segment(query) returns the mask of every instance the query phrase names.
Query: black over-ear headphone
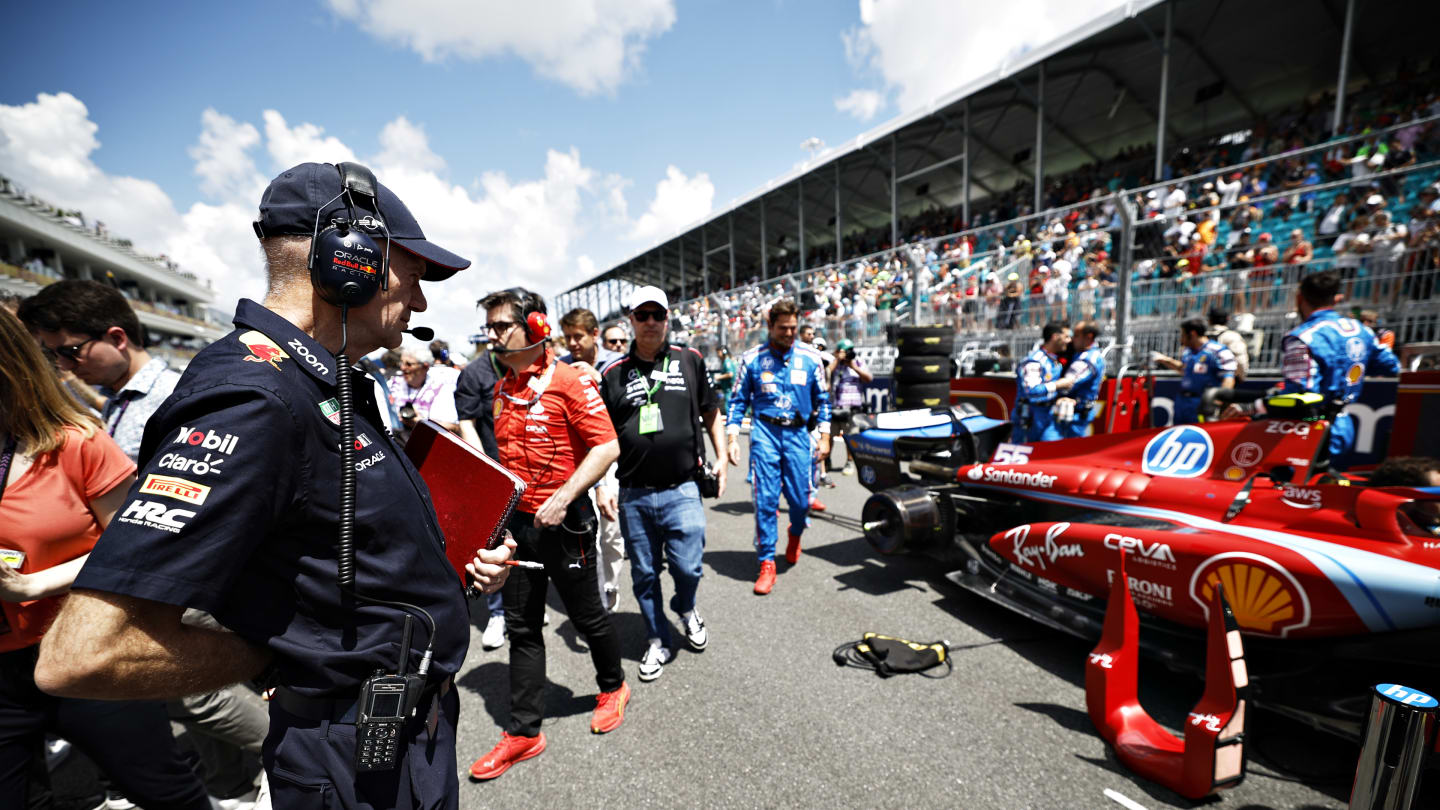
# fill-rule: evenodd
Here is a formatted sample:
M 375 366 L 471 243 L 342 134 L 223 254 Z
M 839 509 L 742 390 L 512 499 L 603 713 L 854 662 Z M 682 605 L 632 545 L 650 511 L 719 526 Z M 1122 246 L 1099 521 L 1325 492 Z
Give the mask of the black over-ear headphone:
M 358 307 L 368 303 L 379 290 L 388 288 L 388 232 L 382 218 L 366 213 L 356 217 L 355 195 L 367 198 L 378 216 L 378 183 L 370 169 L 357 163 L 343 162 L 336 165 L 341 181 L 341 192 L 317 210 L 308 266 L 313 287 L 324 301 L 337 306 Z M 345 197 L 348 216 L 336 216 L 322 229 L 320 224 L 321 212 L 340 197 Z M 371 234 L 378 231 L 386 236 L 386 245 L 383 252 Z

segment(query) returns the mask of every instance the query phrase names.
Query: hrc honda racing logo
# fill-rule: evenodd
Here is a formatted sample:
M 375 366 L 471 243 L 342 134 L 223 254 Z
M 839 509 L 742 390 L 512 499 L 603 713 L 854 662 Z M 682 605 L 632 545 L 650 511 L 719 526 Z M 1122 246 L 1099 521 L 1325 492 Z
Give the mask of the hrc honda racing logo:
M 186 526 L 186 521 L 196 515 L 194 511 L 180 508 L 168 509 L 166 504 L 154 501 L 137 499 L 129 503 L 121 516 L 117 518 L 120 522 L 173 533 L 177 533 Z
M 992 466 L 977 465 L 968 471 L 967 476 L 972 481 L 987 483 L 995 483 L 1028 486 L 1043 489 L 1051 489 L 1059 476 L 1046 474 L 1042 472 L 1028 472 L 1012 469 L 998 469 Z

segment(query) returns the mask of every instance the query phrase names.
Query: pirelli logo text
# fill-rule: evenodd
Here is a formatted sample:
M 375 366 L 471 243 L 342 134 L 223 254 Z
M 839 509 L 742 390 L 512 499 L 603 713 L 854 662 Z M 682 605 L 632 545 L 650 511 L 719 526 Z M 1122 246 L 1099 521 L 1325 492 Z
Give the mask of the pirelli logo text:
M 196 505 L 204 504 L 211 487 L 195 483 L 188 480 L 176 477 L 156 474 L 148 474 L 139 492 L 158 495 Z

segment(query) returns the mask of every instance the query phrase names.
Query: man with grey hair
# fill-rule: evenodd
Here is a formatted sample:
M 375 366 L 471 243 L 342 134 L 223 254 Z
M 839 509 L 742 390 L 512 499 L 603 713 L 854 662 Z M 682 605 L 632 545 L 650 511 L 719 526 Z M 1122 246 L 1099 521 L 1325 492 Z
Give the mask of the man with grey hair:
M 428 308 L 419 280 L 442 281 L 470 263 L 428 241 L 404 204 L 362 165 L 309 163 L 286 170 L 264 191 L 254 228 L 266 257 L 269 287 L 263 304 L 242 298 L 235 311 L 236 330 L 199 352 L 146 429 L 137 484 L 89 557 L 40 649 L 34 682 L 50 694 L 98 699 L 149 700 L 178 697 L 264 676 L 274 685 L 264 757 L 276 810 L 312 808 L 320 795 L 333 807 L 452 808 L 459 802 L 454 743 L 459 709 L 454 680 L 468 649 L 468 606 L 423 480 L 384 428 L 366 377 L 340 360 L 399 345 L 412 313 Z M 380 707 L 372 676 L 397 671 L 417 674 L 405 687 L 405 710 L 389 728 L 364 725 L 361 711 Z M 514 543 L 478 553 L 465 567 L 480 589 L 492 591 L 504 584 Z M 329 252 L 314 258 L 312 242 L 340 238 L 321 224 L 344 230 L 352 245 L 367 235 L 365 264 Z M 344 305 L 331 304 L 339 284 L 316 283 L 308 267 L 332 262 L 361 292 Z M 229 633 L 181 622 L 186 607 L 208 611 Z M 341 440 L 350 428 L 354 449 Z M 408 632 L 418 617 L 422 632 Z

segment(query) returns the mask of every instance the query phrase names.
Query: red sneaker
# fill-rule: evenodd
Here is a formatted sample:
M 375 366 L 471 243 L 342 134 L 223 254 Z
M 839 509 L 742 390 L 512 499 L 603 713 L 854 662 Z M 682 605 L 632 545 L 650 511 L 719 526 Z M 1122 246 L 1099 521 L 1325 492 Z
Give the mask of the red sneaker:
M 801 544 L 799 535 L 791 531 L 788 535 L 788 544 L 784 555 L 788 564 L 795 565 L 798 561 L 801 555 Z
M 602 692 L 597 697 L 597 704 L 592 716 L 592 733 L 601 734 L 609 732 L 620 726 L 623 722 L 625 710 L 631 695 L 628 683 L 623 683 L 619 689 L 609 692 Z
M 773 560 L 761 561 L 760 568 L 760 572 L 754 587 L 754 593 L 758 595 L 764 595 L 770 593 L 775 583 L 776 577 L 776 566 Z
M 477 780 L 488 780 L 496 778 L 504 773 L 513 765 L 521 761 L 537 756 L 545 750 L 546 740 L 543 732 L 535 737 L 513 736 L 503 732 L 499 743 L 486 755 L 471 765 L 470 776 Z
M 809 509 L 812 511 L 822 512 L 826 510 L 826 506 L 812 495 L 810 500 Z

